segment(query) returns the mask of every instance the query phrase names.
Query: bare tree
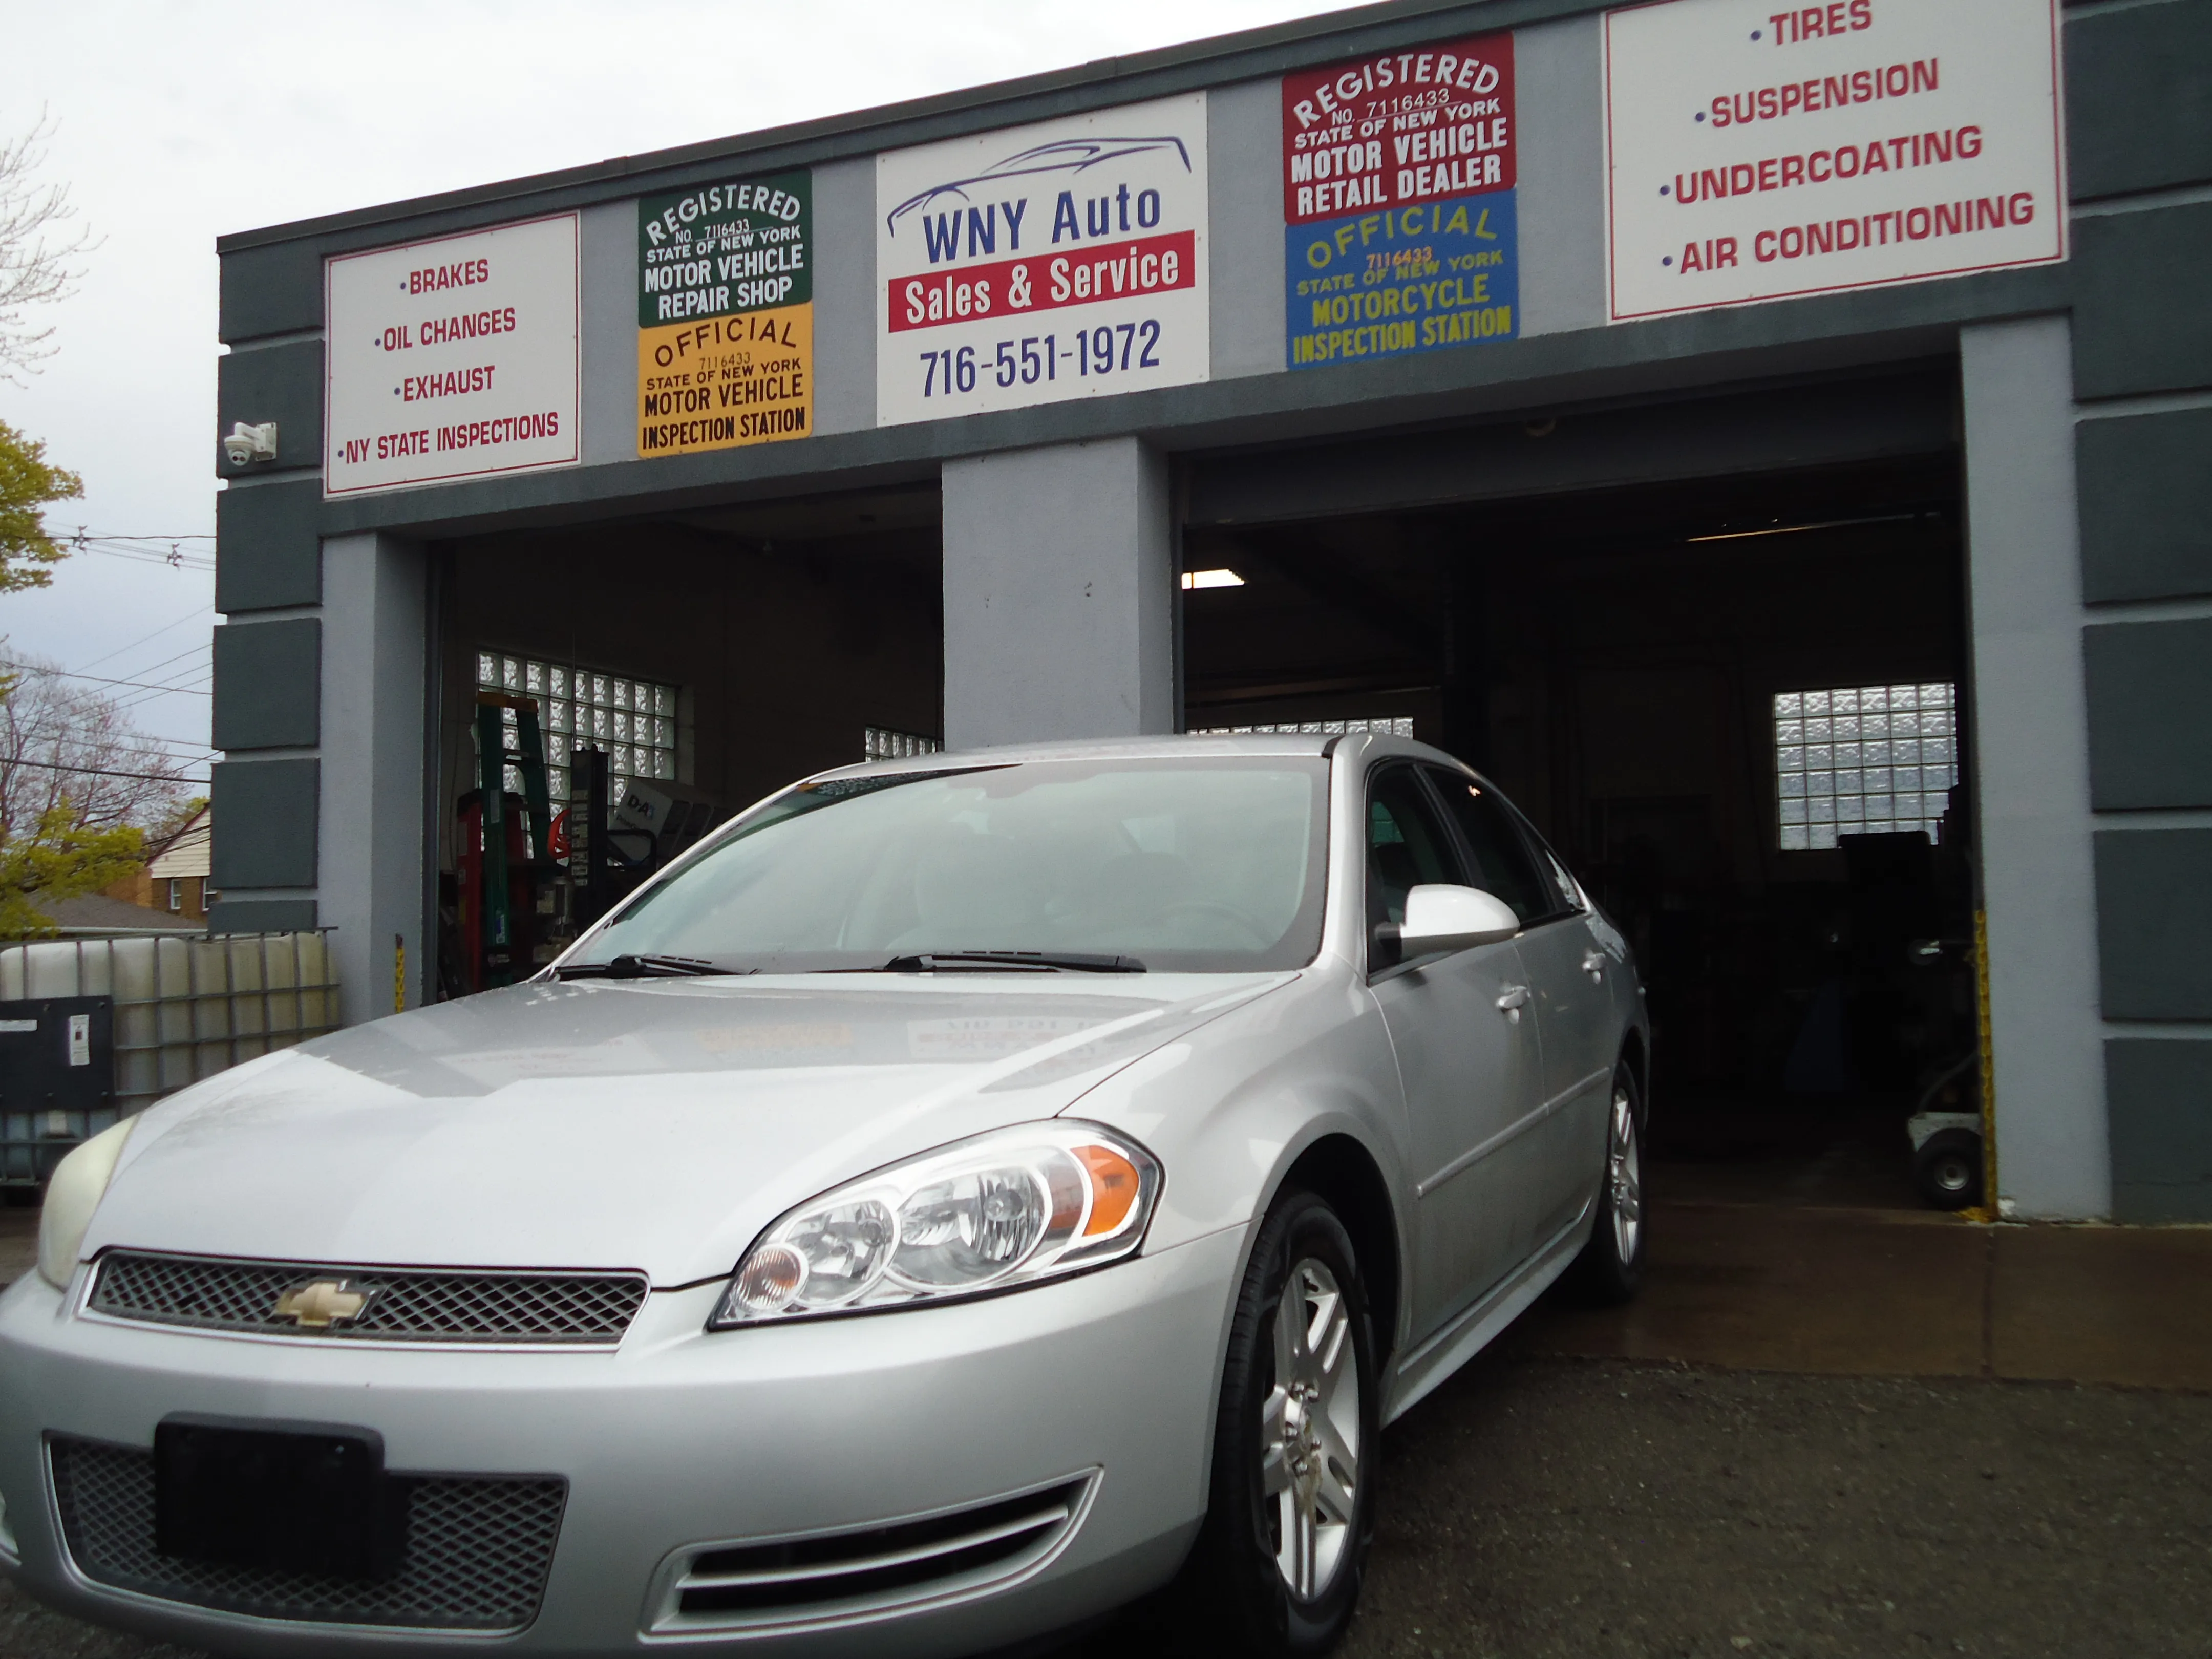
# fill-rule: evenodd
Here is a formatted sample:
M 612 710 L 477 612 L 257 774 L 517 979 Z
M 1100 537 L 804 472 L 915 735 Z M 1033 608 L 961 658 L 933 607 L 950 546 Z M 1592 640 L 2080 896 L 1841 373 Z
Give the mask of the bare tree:
M 38 122 L 20 137 L 0 141 L 0 381 L 18 385 L 52 349 L 46 344 L 52 329 L 33 327 L 29 319 L 32 308 L 67 297 L 82 273 L 76 262 L 95 245 L 87 230 L 70 224 L 76 216 L 64 185 L 39 181 L 53 126 L 42 111 Z
M 126 711 L 95 688 L 75 686 L 52 662 L 13 653 L 12 685 L 0 700 L 0 837 L 32 833 L 56 807 L 66 802 L 75 827 L 96 830 L 124 826 L 154 829 L 170 820 L 193 787 L 171 750 L 137 729 Z

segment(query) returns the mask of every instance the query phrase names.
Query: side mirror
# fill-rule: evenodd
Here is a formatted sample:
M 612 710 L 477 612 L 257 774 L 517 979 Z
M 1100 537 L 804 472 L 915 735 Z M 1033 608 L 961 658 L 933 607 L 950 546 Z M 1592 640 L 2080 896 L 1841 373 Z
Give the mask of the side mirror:
M 1434 884 L 1413 886 L 1406 900 L 1405 918 L 1398 933 L 1404 957 L 1462 950 L 1509 939 L 1522 932 L 1520 919 L 1506 903 L 1486 891 L 1468 886 Z

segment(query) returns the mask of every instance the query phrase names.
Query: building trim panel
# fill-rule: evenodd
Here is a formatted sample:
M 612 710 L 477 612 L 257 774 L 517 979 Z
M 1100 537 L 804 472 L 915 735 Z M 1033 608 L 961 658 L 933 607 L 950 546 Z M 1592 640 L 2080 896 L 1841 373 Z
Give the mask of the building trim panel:
M 319 605 L 321 595 L 317 529 L 322 492 L 313 478 L 227 489 L 216 494 L 216 611 L 229 614 Z
M 236 473 L 222 454 L 220 440 L 239 422 L 278 424 L 277 453 L 274 463 L 255 462 L 256 471 L 321 467 L 323 460 L 323 404 L 324 344 L 320 339 L 304 339 L 258 349 L 227 353 L 217 359 L 217 430 L 213 466 L 219 477 Z M 319 282 L 316 307 L 319 322 Z
M 2203 302 L 2207 270 L 2212 270 L 2212 202 L 2087 217 L 2075 222 L 2072 283 L 2075 301 L 2075 392 L 2083 400 L 2212 387 L 2212 308 Z
M 2198 617 L 2102 624 L 2084 629 L 2093 806 L 2100 811 L 2212 806 L 2212 619 Z M 2199 878 L 2212 887 L 2212 866 Z
M 316 617 L 240 622 L 214 629 L 211 743 L 225 751 L 313 747 L 319 739 L 321 622 Z
M 276 760 L 219 761 L 211 767 L 210 794 L 214 826 L 212 860 L 214 882 L 218 890 L 314 888 L 317 882 L 319 761 L 313 757 Z
M 2212 1040 L 2114 1039 L 2106 1044 L 2106 1086 L 2112 1118 L 2114 1220 L 2134 1224 L 2212 1223 Z
M 2092 604 L 2212 595 L 2212 407 L 2083 421 L 2076 428 L 2085 599 Z
M 2212 952 L 2204 948 L 2212 933 L 2212 829 L 2136 830 L 2100 828 L 2094 837 L 2098 934 L 2103 1015 L 2109 1019 L 2212 1020 Z
M 2156 3 L 2069 18 L 2064 30 L 2070 190 L 2077 201 L 2212 179 L 2212 0 L 2161 0 Z

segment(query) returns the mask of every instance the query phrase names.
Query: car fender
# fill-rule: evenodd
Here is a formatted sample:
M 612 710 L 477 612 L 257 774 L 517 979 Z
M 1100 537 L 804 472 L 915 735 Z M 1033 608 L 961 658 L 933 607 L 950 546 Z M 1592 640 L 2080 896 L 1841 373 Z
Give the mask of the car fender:
M 1389 1197 L 1398 1262 L 1406 1263 L 1412 1243 L 1407 1224 L 1406 1112 L 1395 1058 L 1372 998 L 1357 975 L 1326 961 L 1296 981 L 1160 1048 L 1077 1099 L 1067 1112 L 1130 1133 L 1161 1159 L 1165 1183 L 1145 1248 L 1162 1250 L 1230 1228 L 1243 1230 L 1237 1283 L 1241 1283 L 1252 1235 L 1302 1157 L 1322 1140 L 1338 1135 L 1355 1142 L 1373 1163 Z M 1387 1335 L 1395 1338 L 1401 1309 L 1393 1308 Z

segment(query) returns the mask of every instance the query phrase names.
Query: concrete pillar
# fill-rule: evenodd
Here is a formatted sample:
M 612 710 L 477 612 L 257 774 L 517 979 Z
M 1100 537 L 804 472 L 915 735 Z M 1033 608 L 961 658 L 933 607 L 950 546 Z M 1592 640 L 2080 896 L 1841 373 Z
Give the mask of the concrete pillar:
M 428 679 L 427 563 L 421 544 L 389 536 L 364 534 L 324 540 L 321 763 L 319 816 L 319 920 L 329 927 L 339 974 L 342 1019 L 349 1025 L 395 1012 L 396 939 L 404 942 L 408 1007 L 419 1006 L 433 978 L 434 939 L 425 939 L 426 689 Z
M 988 455 L 946 463 L 943 471 L 945 727 L 949 748 L 1066 738 L 1169 732 L 1175 727 L 1173 631 L 1176 568 L 1166 459 L 1133 437 Z
M 1975 752 L 1989 943 L 1999 1196 L 2017 1216 L 2058 1218 L 2106 1216 L 2111 1202 L 2081 635 L 2083 607 L 2079 558 L 2069 319 L 2057 316 L 1968 327 L 1961 334 Z

